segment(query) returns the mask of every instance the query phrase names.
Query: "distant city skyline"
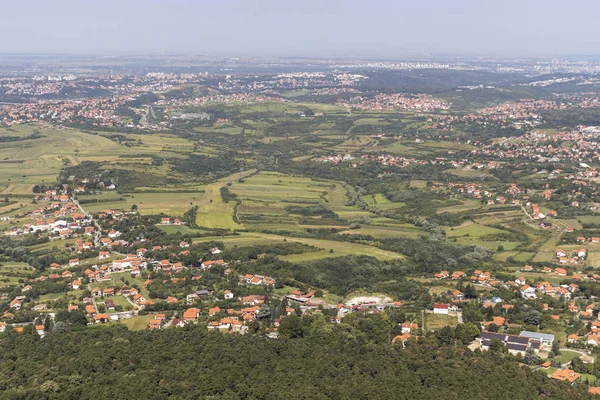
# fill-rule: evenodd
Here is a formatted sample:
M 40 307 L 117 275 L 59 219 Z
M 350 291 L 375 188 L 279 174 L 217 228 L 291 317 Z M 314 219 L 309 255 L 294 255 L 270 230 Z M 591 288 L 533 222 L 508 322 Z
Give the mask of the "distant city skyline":
M 57 0 L 52 2 L 34 0 L 27 2 L 4 2 L 0 19 L 0 53 L 36 53 L 145 54 L 166 52 L 239 56 L 296 56 L 301 57 L 395 59 L 433 55 L 528 57 L 575 56 L 600 56 L 600 36 L 596 31 L 600 2 L 589 0 L 576 0 L 566 3 L 556 0 L 506 0 L 502 1 L 460 0 L 437 0 L 411 1 L 376 0 L 368 2 L 351 0 L 305 1 L 301 3 L 269 0 L 250 1 L 236 0 L 206 1 L 172 0 L 167 3 L 157 0 L 95 1 Z

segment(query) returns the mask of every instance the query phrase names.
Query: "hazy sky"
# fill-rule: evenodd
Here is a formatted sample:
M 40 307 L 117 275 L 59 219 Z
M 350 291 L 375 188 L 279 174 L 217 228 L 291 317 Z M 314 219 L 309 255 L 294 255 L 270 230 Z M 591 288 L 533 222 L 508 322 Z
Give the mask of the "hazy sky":
M 408 54 L 445 54 L 558 55 L 582 54 L 600 55 L 600 0 L 382 0 L 307 0 L 299 1 L 277 0 L 162 0 L 0 0 L 0 52 L 147 53 L 161 51 L 200 53 L 223 55 L 286 55 L 330 57 L 401 57 Z

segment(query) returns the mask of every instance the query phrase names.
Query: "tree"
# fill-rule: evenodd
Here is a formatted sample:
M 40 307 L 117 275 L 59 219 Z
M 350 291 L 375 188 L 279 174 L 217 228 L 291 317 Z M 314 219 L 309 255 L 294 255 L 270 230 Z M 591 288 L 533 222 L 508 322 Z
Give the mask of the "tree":
M 440 343 L 445 345 L 449 345 L 453 344 L 454 338 L 454 336 L 452 330 L 453 329 L 448 326 L 444 326 L 443 328 L 436 332 L 437 339 L 438 339 Z
M 524 314 L 523 319 L 524 323 L 528 325 L 532 325 L 537 326 L 542 322 L 542 316 L 539 311 L 533 310 L 529 310 Z
M 580 357 L 576 357 L 572 359 L 571 364 L 572 367 L 575 372 L 582 373 L 587 373 L 587 366 L 583 362 Z
M 465 298 L 472 299 L 478 298 L 477 297 L 477 293 L 475 288 L 470 284 L 466 285 L 466 286 L 464 290 L 464 294 Z
M 506 353 L 508 352 L 504 344 L 501 340 L 494 338 L 492 339 L 491 339 L 489 347 L 490 351 L 498 353 Z
M 479 327 L 477 325 L 470 323 L 466 323 L 462 324 L 458 324 L 454 331 L 454 336 L 456 340 L 459 340 L 462 344 L 466 344 L 471 342 L 479 335 L 480 331 Z
M 59 321 L 54 324 L 52 331 L 53 332 L 64 332 L 66 329 L 66 323 L 61 321 Z
M 541 358 L 532 350 L 534 349 L 527 349 L 526 353 L 523 359 L 523 362 L 528 365 L 539 365 L 541 362 Z
M 560 349 L 560 343 L 558 341 L 554 341 L 552 345 L 552 352 L 553 352 L 555 356 L 561 354 Z
M 281 319 L 279 329 L 279 333 L 282 337 L 289 338 L 298 338 L 303 337 L 304 334 L 301 317 L 294 314 L 292 314 Z
M 464 323 L 465 322 L 477 323 L 483 320 L 483 316 L 480 309 L 477 303 L 470 302 L 468 303 L 464 303 L 462 309 L 462 314 Z

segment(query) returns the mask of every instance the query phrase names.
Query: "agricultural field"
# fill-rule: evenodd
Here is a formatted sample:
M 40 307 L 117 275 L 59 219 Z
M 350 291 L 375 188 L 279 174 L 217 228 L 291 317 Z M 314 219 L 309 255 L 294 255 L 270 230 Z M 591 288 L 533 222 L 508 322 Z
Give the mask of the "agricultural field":
M 21 126 L 4 129 L 2 133 L 13 136 L 27 136 L 38 132 L 41 137 L 33 139 L 26 139 L 21 141 L 0 143 L 0 162 L 2 166 L 0 170 L 0 188 L 4 188 L 0 194 L 28 195 L 35 184 L 53 183 L 64 166 L 69 165 L 76 165 L 84 160 L 91 160 L 98 157 L 103 159 L 130 152 L 127 148 L 99 135 L 91 135 L 75 129 L 65 128 L 60 129 L 52 127 L 35 125 L 19 125 Z
M 235 209 L 232 202 L 226 203 L 223 200 L 220 191 L 224 185 L 222 181 L 206 186 L 199 205 L 196 220 L 196 224 L 202 227 L 211 228 L 222 228 L 235 230 L 244 226 L 234 221 Z
M 122 319 L 118 322 L 126 326 L 130 330 L 143 330 L 147 328 L 149 323 L 155 316 L 149 313 L 148 315 L 137 315 L 127 319 Z
M 14 286 L 18 285 L 20 280 L 27 280 L 35 271 L 32 267 L 24 263 L 12 262 L 0 262 L 0 287 Z
M 461 201 L 461 204 L 445 207 L 440 208 L 435 211 L 438 213 L 448 212 L 451 213 L 457 213 L 474 210 L 478 210 L 482 207 L 481 202 L 475 199 L 469 199 Z
M 345 191 L 339 183 L 324 181 L 316 181 L 308 178 L 271 173 L 260 173 L 245 179 L 241 182 L 234 182 L 229 189 L 241 202 L 238 212 L 238 217 L 244 221 L 244 226 L 249 229 L 262 229 L 280 226 L 321 224 L 325 217 L 293 215 L 286 211 L 286 207 L 294 206 L 303 207 L 319 205 L 334 212 L 339 212 L 347 218 L 350 214 L 359 211 L 356 207 L 345 207 Z M 330 223 L 324 226 L 341 225 L 332 218 Z
M 456 326 L 458 322 L 458 318 L 456 316 L 440 314 L 426 313 L 425 316 L 425 328 L 428 330 L 434 330 L 442 328 L 446 326 L 452 327 Z
M 272 243 L 280 243 L 284 241 L 300 243 L 310 245 L 322 250 L 300 254 L 281 256 L 282 259 L 295 262 L 304 261 L 308 261 L 325 258 L 336 257 L 347 255 L 368 255 L 383 260 L 401 259 L 403 256 L 397 253 L 380 249 L 373 246 L 331 240 L 304 238 L 300 238 L 285 236 L 252 232 L 239 233 L 239 236 L 214 237 L 202 237 L 194 239 L 197 241 L 221 241 L 227 246 L 237 246 L 241 247 L 245 246 L 260 245 Z
M 368 205 L 376 207 L 380 209 L 397 209 L 402 207 L 405 203 L 398 203 L 389 201 L 383 194 L 377 193 L 379 194 L 367 195 L 362 196 L 362 198 Z

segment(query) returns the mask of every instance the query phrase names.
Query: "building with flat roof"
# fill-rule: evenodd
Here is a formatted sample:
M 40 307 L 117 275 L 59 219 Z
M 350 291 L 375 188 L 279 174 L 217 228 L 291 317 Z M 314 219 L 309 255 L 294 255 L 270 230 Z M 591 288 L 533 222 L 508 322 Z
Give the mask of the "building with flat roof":
M 525 355 L 527 349 L 531 347 L 530 339 L 527 337 L 522 337 L 517 335 L 513 335 L 486 331 L 482 331 L 479 338 L 482 350 L 489 350 L 490 344 L 493 339 L 500 340 L 505 346 L 511 354 L 516 355 Z M 534 350 L 536 350 L 536 346 L 533 346 Z
M 554 335 L 552 334 L 544 333 L 540 332 L 522 331 L 519 336 L 521 337 L 525 337 L 529 338 L 532 342 L 540 343 L 542 350 L 550 351 L 552 348 L 552 344 L 554 340 Z

